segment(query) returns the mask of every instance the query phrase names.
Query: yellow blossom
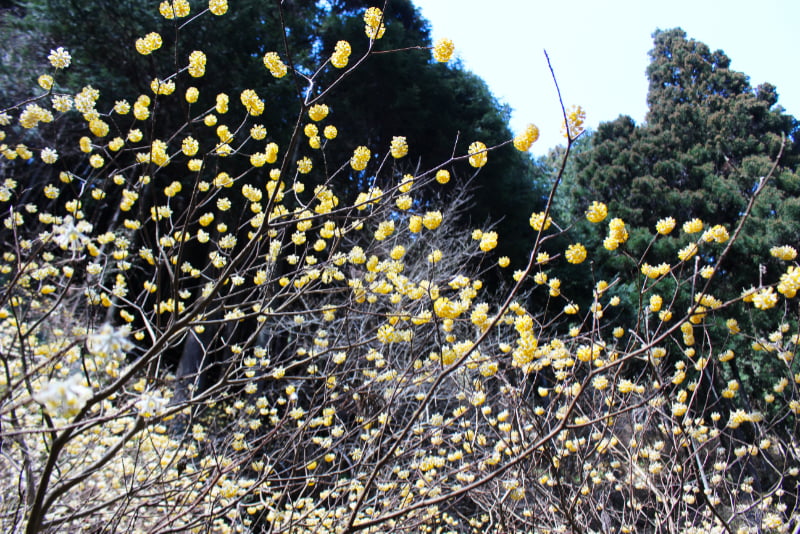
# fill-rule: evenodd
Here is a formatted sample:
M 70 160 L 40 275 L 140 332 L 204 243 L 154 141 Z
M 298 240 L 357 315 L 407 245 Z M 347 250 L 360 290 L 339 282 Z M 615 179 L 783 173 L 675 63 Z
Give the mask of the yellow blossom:
M 62 47 L 58 47 L 57 49 L 51 50 L 48 56 L 48 60 L 53 67 L 57 69 L 64 69 L 69 67 L 71 60 L 71 56 L 69 52 Z
M 452 40 L 445 38 L 441 38 L 436 41 L 433 48 L 433 53 L 434 59 L 438 62 L 448 62 L 452 57 L 454 50 L 454 44 Z
M 539 129 L 533 124 L 528 124 L 522 132 L 521 132 L 513 139 L 513 143 L 516 149 L 523 152 L 530 150 L 531 146 L 539 139 Z
M 228 8 L 228 4 L 227 0 L 209 0 L 209 11 L 213 14 L 219 16 L 223 15 L 227 12 Z
M 594 200 L 585 213 L 586 219 L 593 223 L 598 223 L 603 221 L 607 216 L 608 211 L 607 206 L 603 203 Z
M 297 163 L 298 168 L 298 172 L 302 174 L 308 174 L 312 169 L 312 161 L 307 157 L 305 157 L 300 160 Z
M 326 118 L 329 112 L 328 106 L 324 104 L 317 104 L 310 107 L 308 111 L 308 114 L 311 119 L 316 122 L 320 121 Z
M 391 154 L 394 159 L 399 159 L 407 155 L 408 151 L 408 147 L 407 142 L 405 137 L 400 136 L 396 136 L 392 138 L 390 149 Z
M 331 62 L 334 67 L 339 68 L 343 68 L 347 66 L 351 52 L 351 46 L 347 41 L 341 40 L 335 45 L 335 49 L 331 57 Z
M 385 31 L 385 25 L 382 23 L 383 19 L 383 14 L 380 8 L 374 7 L 369 7 L 364 14 L 365 32 L 369 39 L 374 40 L 382 38 Z
M 797 256 L 797 251 L 794 247 L 787 245 L 779 246 L 770 248 L 770 254 L 774 257 L 784 261 L 790 261 L 794 260 Z
M 683 232 L 691 234 L 700 232 L 703 228 L 703 224 L 702 220 L 698 218 L 695 218 L 689 221 L 688 221 L 683 224 Z
M 656 230 L 658 234 L 665 235 L 670 234 L 675 227 L 676 223 L 675 218 L 669 217 L 658 220 L 656 224 Z
M 585 248 L 582 244 L 578 243 L 577 244 L 573 244 L 568 247 L 565 253 L 565 256 L 568 262 L 574 264 L 580 264 L 585 260 L 587 256 L 587 252 Z
M 198 100 L 199 96 L 199 92 L 198 88 L 194 87 L 189 87 L 186 91 L 185 96 L 185 100 L 189 103 L 194 103 Z
M 552 222 L 552 218 L 548 215 L 545 221 L 544 212 L 538 212 L 531 215 L 529 222 L 531 227 L 538 232 L 538 231 L 547 230 L 550 226 Z
M 265 66 L 275 78 L 281 78 L 287 74 L 288 70 L 287 66 L 283 62 L 280 57 L 276 52 L 267 52 L 262 59 Z
M 488 159 L 487 146 L 481 142 L 477 141 L 471 144 L 468 149 L 469 159 L 469 164 L 473 167 L 478 168 L 482 167 L 487 163 Z
M 573 105 L 567 110 L 566 119 L 566 123 L 562 125 L 562 133 L 565 138 L 574 139 L 578 137 L 584 130 L 584 123 L 586 115 L 582 107 Z
M 361 171 L 365 169 L 369 161 L 371 154 L 370 150 L 364 146 L 360 146 L 355 149 L 352 158 L 351 156 L 350 164 L 353 170 L 357 171 Z

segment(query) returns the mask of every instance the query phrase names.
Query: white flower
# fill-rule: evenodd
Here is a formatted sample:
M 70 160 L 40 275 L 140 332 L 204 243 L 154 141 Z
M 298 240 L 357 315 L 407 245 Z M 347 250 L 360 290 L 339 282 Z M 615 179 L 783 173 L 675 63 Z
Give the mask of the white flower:
M 69 67 L 71 60 L 71 56 L 69 52 L 62 47 L 59 47 L 55 50 L 51 50 L 49 56 L 48 54 L 48 59 L 53 67 L 57 69 L 61 69 Z
M 126 352 L 130 350 L 134 347 L 133 343 L 126 338 L 130 332 L 130 328 L 126 325 L 120 328 L 115 328 L 107 323 L 87 337 L 86 343 L 88 351 L 96 356 L 115 358 L 120 358 L 124 357 Z
M 81 250 L 90 240 L 87 234 L 93 230 L 93 226 L 86 221 L 82 220 L 76 224 L 72 216 L 66 216 L 61 224 L 53 227 L 53 238 L 55 243 L 63 250 L 68 250 L 77 251 Z
M 147 418 L 161 414 L 169 401 L 156 392 L 144 392 L 135 405 L 140 416 Z
M 45 407 L 46 411 L 54 416 L 71 417 L 77 414 L 83 407 L 92 395 L 92 389 L 87 387 L 85 379 L 80 374 L 75 374 L 64 380 L 58 380 L 49 382 L 44 388 L 34 395 L 34 399 Z
M 46 147 L 41 152 L 41 158 L 44 163 L 48 164 L 52 164 L 56 162 L 58 158 L 58 154 L 57 151 L 49 147 Z

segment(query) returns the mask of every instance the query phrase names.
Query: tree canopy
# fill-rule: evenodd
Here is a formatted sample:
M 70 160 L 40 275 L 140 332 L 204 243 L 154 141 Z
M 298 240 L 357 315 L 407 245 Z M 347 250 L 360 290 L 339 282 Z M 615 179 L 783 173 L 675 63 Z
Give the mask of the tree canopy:
M 660 219 L 673 216 L 680 223 L 699 217 L 706 225 L 733 225 L 745 208 L 749 197 L 776 160 L 780 168 L 755 209 L 755 216 L 745 229 L 746 237 L 732 254 L 731 261 L 753 269 L 752 251 L 784 243 L 796 243 L 800 238 L 800 201 L 796 196 L 800 187 L 800 178 L 794 173 L 800 153 L 797 120 L 776 104 L 778 96 L 775 87 L 768 83 L 752 88 L 746 75 L 730 68 L 730 59 L 720 50 L 712 52 L 707 45 L 689 38 L 679 29 L 654 32 L 654 47 L 650 52 L 648 104 L 649 110 L 644 124 L 638 125 L 627 115 L 600 125 L 593 137 L 591 148 L 576 178 L 584 210 L 593 199 L 606 202 L 612 212 L 634 228 L 653 229 Z M 647 237 L 633 235 L 629 245 L 641 253 L 647 245 Z M 656 244 L 654 261 L 661 259 L 667 247 Z M 661 242 L 667 244 L 670 239 L 690 240 L 684 232 Z M 734 287 L 741 280 L 732 280 Z

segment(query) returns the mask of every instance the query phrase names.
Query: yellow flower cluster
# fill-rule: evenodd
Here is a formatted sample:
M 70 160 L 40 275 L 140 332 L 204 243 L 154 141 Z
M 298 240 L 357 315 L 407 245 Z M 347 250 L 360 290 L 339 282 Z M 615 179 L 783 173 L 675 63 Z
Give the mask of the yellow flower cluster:
M 189 87 L 186 91 L 185 96 L 185 100 L 189 103 L 196 103 L 199 97 L 199 91 L 197 87 Z
M 722 225 L 714 225 L 703 233 L 702 240 L 708 243 L 712 242 L 721 243 L 727 242 L 730 236 L 726 228 Z
M 761 421 L 763 417 L 762 413 L 754 412 L 749 413 L 740 409 L 738 409 L 731 412 L 727 426 L 734 429 L 739 427 L 743 423 L 748 422 L 752 422 L 756 423 Z
M 585 260 L 587 256 L 587 252 L 585 248 L 582 244 L 578 243 L 577 244 L 573 244 L 568 247 L 565 253 L 565 256 L 568 262 L 572 264 L 580 264 Z
M 497 245 L 498 234 L 493 231 L 482 233 L 480 240 L 479 247 L 482 252 L 487 252 L 495 248 Z
M 479 168 L 483 167 L 488 162 L 488 153 L 486 145 L 480 141 L 475 141 L 470 145 L 468 150 L 469 158 L 469 163 L 472 167 Z
M 777 287 L 778 292 L 785 296 L 787 298 L 794 298 L 800 289 L 800 269 L 796 266 L 789 266 L 787 270 L 781 277 Z
M 667 235 L 672 232 L 676 225 L 676 220 L 671 217 L 659 219 L 656 224 L 656 229 L 657 233 L 663 235 Z
M 682 228 L 684 232 L 690 234 L 697 233 L 703 230 L 704 226 L 702 220 L 698 218 L 693 219 L 688 221 L 684 223 Z
M 358 146 L 355 150 L 353 155 L 350 160 L 350 164 L 353 170 L 358 171 L 363 171 L 366 167 L 369 161 L 371 154 L 370 150 L 364 146 Z
M 438 170 L 435 176 L 435 180 L 439 183 L 441 184 L 445 184 L 449 182 L 450 180 L 450 172 L 444 169 L 439 169 L 441 170 Z
M 47 74 L 44 74 L 38 77 L 37 82 L 39 86 L 46 90 L 50 90 L 53 87 L 54 81 L 53 77 Z
M 347 66 L 351 52 L 351 46 L 347 41 L 341 40 L 336 43 L 335 49 L 331 57 L 331 62 L 334 67 L 339 68 L 343 68 Z
M 171 80 L 167 81 L 156 78 L 151 82 L 150 87 L 154 94 L 159 95 L 169 95 L 173 93 L 175 89 L 175 82 Z
M 445 38 L 441 38 L 436 41 L 433 48 L 433 53 L 434 59 L 438 62 L 448 62 L 452 57 L 454 50 L 454 44 L 452 40 Z
M 57 49 L 51 50 L 48 56 L 48 60 L 53 67 L 57 69 L 63 69 L 68 68 L 71 62 L 71 56 L 69 52 L 62 47 L 58 47 Z
M 784 261 L 790 261 L 794 260 L 797 256 L 797 251 L 794 247 L 787 245 L 779 246 L 770 248 L 770 254 L 774 257 Z
M 288 70 L 287 66 L 283 62 L 280 57 L 276 52 L 267 52 L 262 59 L 265 66 L 275 78 L 282 78 L 287 74 Z
M 184 155 L 189 156 L 194 156 L 199 149 L 199 144 L 197 140 L 190 136 L 187 136 L 182 142 L 182 151 Z
M 543 230 L 547 230 L 551 226 L 552 222 L 552 218 L 548 215 L 545 221 L 545 212 L 536 212 L 531 215 L 529 222 L 530 226 L 536 231 L 539 232 Z
M 167 147 L 166 143 L 157 139 L 152 142 L 150 156 L 150 161 L 161 167 L 168 165 L 170 159 L 166 151 Z
M 641 267 L 641 273 L 648 277 L 652 279 L 656 279 L 667 274 L 670 270 L 670 266 L 666 263 L 662 263 L 656 266 L 652 266 L 647 263 L 643 263 Z
M 681 261 L 687 261 L 696 255 L 698 251 L 698 246 L 694 243 L 690 243 L 683 248 L 678 251 L 678 256 Z
M 778 303 L 778 298 L 772 287 L 766 287 L 755 292 L 752 296 L 752 304 L 758 309 L 765 310 L 773 308 Z
M 607 206 L 603 203 L 594 200 L 587 210 L 585 216 L 587 220 L 593 223 L 598 223 L 603 221 L 607 216 L 608 210 Z
M 518 150 L 524 152 L 528 151 L 539 138 L 539 129 L 533 124 L 528 124 L 523 131 L 518 134 L 513 140 L 514 147 Z
M 441 212 L 437 210 L 433 210 L 425 213 L 422 218 L 421 222 L 424 227 L 430 230 L 434 230 L 438 228 L 443 220 L 443 216 Z
M 614 218 L 609 223 L 609 233 L 603 243 L 604 248 L 611 251 L 615 250 L 622 244 L 626 242 L 629 236 L 623 220 L 619 218 Z
M 246 89 L 240 94 L 240 99 L 248 114 L 254 116 L 258 116 L 263 113 L 265 104 L 263 100 L 259 98 L 256 92 L 251 89 Z
M 374 40 L 382 38 L 386 29 L 383 23 L 383 12 L 378 7 L 369 7 L 364 14 L 365 32 L 369 39 Z
M 329 109 L 327 105 L 323 104 L 317 104 L 310 107 L 308 111 L 308 114 L 312 121 L 318 122 L 325 119 L 329 113 Z
M 196 50 L 190 54 L 189 59 L 188 71 L 190 75 L 195 78 L 201 77 L 205 74 L 206 60 L 207 62 L 206 55 L 202 51 Z
M 188 16 L 191 8 L 188 0 L 164 0 L 159 4 L 159 13 L 166 19 L 171 20 L 177 17 L 182 18 Z
M 89 128 L 93 135 L 97 137 L 104 137 L 108 135 L 109 131 L 109 126 L 106 122 L 99 119 L 94 119 L 89 122 Z
M 40 121 L 45 123 L 52 122 L 54 117 L 50 111 L 43 108 L 34 103 L 28 103 L 25 107 L 19 117 L 19 123 L 23 128 L 30 129 L 37 127 Z
M 300 160 L 297 163 L 298 168 L 298 172 L 302 174 L 307 174 L 311 172 L 312 168 L 312 161 L 307 157 L 305 157 Z
M 228 112 L 228 105 L 230 102 L 230 98 L 227 94 L 223 93 L 218 93 L 216 100 L 216 104 L 214 107 L 221 116 Z M 216 123 L 216 116 L 214 122 L 211 124 L 206 123 L 206 126 L 214 126 Z
M 58 158 L 58 154 L 57 151 L 49 147 L 45 147 L 41 152 L 41 158 L 44 163 L 48 164 L 52 164 L 56 162 Z
M 573 105 L 567 110 L 566 117 L 566 123 L 562 124 L 562 133 L 565 138 L 574 139 L 578 137 L 584 130 L 584 123 L 586 115 L 582 107 Z
M 219 16 L 223 15 L 227 12 L 228 8 L 228 4 L 227 0 L 209 0 L 209 11 L 213 14 Z
M 390 152 L 393 158 L 399 159 L 407 155 L 408 151 L 408 147 L 407 142 L 405 137 L 400 136 L 396 136 L 392 138 L 390 148 Z
M 159 33 L 151 32 L 144 37 L 136 40 L 135 45 L 137 52 L 143 55 L 148 55 L 162 46 L 163 42 Z

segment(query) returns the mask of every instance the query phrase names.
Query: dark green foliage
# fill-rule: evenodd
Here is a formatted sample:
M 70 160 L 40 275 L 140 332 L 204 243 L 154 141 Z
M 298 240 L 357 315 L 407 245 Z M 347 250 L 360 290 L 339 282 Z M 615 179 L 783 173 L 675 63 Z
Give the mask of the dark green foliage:
M 713 52 L 704 44 L 687 38 L 681 29 L 654 33 L 655 44 L 647 72 L 650 83 L 646 124 L 637 126 L 628 116 L 602 124 L 592 139 L 591 156 L 577 177 L 584 194 L 582 208 L 593 200 L 605 201 L 609 206 L 611 215 L 623 218 L 629 226 L 647 228 L 652 232 L 657 220 L 671 216 L 680 223 L 695 217 L 701 218 L 707 225 L 724 224 L 732 231 L 761 177 L 766 175 L 780 152 L 782 136 L 786 141 L 778 171 L 756 206 L 753 219 L 745 229 L 746 237 L 732 252 L 731 262 L 739 267 L 729 277 L 729 286 L 739 289 L 757 268 L 755 256 L 762 257 L 771 246 L 800 241 L 800 223 L 785 216 L 796 209 L 797 176 L 794 172 L 800 151 L 795 139 L 798 129 L 796 120 L 778 107 L 776 89 L 768 83 L 752 89 L 746 76 L 729 68 L 730 60 L 722 51 Z M 665 252 L 690 239 L 677 230 L 662 246 L 664 253 L 647 258 L 650 263 L 675 260 Z M 627 245 L 635 254 L 643 252 L 647 239 L 638 244 L 632 241 Z
M 733 233 L 753 193 L 777 160 L 778 168 L 762 192 L 742 233 L 722 264 L 714 284 L 714 295 L 725 300 L 738 297 L 743 289 L 776 280 L 786 265 L 768 256 L 771 246 L 800 243 L 799 177 L 796 172 L 800 148 L 797 120 L 777 105 L 777 89 L 767 83 L 753 89 L 745 75 L 730 69 L 730 59 L 721 51 L 712 52 L 705 44 L 688 38 L 681 29 L 655 32 L 649 75 L 648 112 L 645 124 L 638 125 L 628 116 L 598 126 L 585 157 L 581 159 L 570 201 L 573 212 L 579 216 L 593 199 L 609 204 L 609 217 L 621 217 L 629 227 L 630 239 L 617 253 L 600 252 L 595 259 L 597 271 L 615 272 L 622 254 L 653 265 L 665 262 L 676 265 L 678 249 L 697 240 L 700 234 L 688 235 L 680 230 L 682 223 L 698 216 L 707 225 L 723 224 Z M 772 366 L 758 352 L 733 374 L 748 380 L 748 386 L 757 388 Z M 701 290 L 705 281 L 698 277 L 695 287 L 680 286 L 675 294 L 661 282 L 656 291 L 676 296 L 674 311 L 682 314 L 692 303 L 692 294 Z M 701 243 L 698 267 L 716 263 L 725 245 Z M 671 235 L 652 241 L 657 220 L 673 216 L 679 223 Z M 756 330 L 776 327 L 760 323 L 758 310 L 748 315 L 727 311 L 724 317 L 736 316 L 743 323 L 755 323 Z M 729 345 L 739 352 L 749 352 L 750 340 L 734 338 Z M 685 272 L 695 269 L 694 259 L 681 267 Z M 639 302 L 623 302 L 629 309 L 638 309 Z M 707 321 L 719 320 L 710 314 Z

